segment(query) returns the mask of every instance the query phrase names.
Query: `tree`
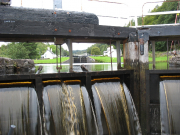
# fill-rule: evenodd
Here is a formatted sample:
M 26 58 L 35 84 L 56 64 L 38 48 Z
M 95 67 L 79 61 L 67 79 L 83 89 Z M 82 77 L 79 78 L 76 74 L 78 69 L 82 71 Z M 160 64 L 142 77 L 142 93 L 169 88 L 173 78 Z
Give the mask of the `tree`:
M 66 50 L 64 50 L 63 55 L 65 56 L 69 56 L 69 52 Z
M 165 41 L 160 41 L 162 42 L 156 42 L 155 45 L 155 50 L 158 51 L 166 51 L 167 50 L 167 46 Z
M 38 53 L 36 49 L 37 47 L 37 43 L 31 43 L 23 42 L 18 43 L 21 44 L 25 47 L 28 52 L 29 50 L 29 54 L 28 54 L 30 59 L 34 59 L 38 57 Z
M 9 43 L 7 47 L 8 49 L 8 53 L 7 53 L 10 58 L 15 59 L 28 59 L 29 57 L 30 52 L 21 44 L 17 43 L 10 43 L 10 45 Z
M 51 45 L 49 46 L 51 50 L 52 48 L 52 51 L 55 55 L 56 53 L 56 45 Z M 59 51 L 59 45 L 58 47 L 58 53 Z
M 90 54 L 91 54 L 91 51 L 94 45 L 92 46 L 87 48 L 87 53 Z
M 44 54 L 46 51 L 49 44 L 48 45 L 40 42 L 37 42 L 39 43 L 35 43 L 37 44 L 37 48 L 39 48 L 38 51 L 40 52 L 37 52 L 40 56 Z
M 7 46 L 6 45 L 2 45 L 0 48 L 0 57 L 8 57 L 8 55 L 7 52 L 8 54 L 7 50 Z
M 175 16 L 175 14 L 171 14 L 169 15 L 164 15 L 148 16 L 144 17 L 144 25 L 148 25 L 163 24 L 167 24 L 174 23 L 175 21 L 176 14 Z M 158 12 L 169 11 L 173 11 L 177 10 L 178 2 L 165 2 L 160 6 L 157 5 L 151 12 Z M 166 46 L 166 42 L 162 41 L 160 41 L 155 43 L 155 47 L 156 51 L 165 51 L 167 50 Z M 139 18 L 138 19 L 138 25 L 142 25 L 142 17 L 141 17 Z M 133 25 L 131 26 L 135 26 L 134 24 L 134 20 L 131 20 Z M 130 26 L 130 22 L 129 24 L 126 26 Z M 167 0 L 165 1 L 169 1 L 171 0 Z
M 91 54 L 94 55 L 100 55 L 101 53 L 99 48 L 97 47 L 93 47 L 91 51 Z

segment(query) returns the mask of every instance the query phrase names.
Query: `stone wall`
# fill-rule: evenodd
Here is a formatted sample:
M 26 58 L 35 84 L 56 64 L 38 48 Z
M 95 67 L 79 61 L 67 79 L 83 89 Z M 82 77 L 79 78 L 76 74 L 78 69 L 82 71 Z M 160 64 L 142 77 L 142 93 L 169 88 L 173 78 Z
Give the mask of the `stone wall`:
M 35 68 L 34 61 L 29 59 L 13 59 L 0 57 L 0 72 L 1 76 L 3 74 L 26 74 L 33 73 L 35 72 Z

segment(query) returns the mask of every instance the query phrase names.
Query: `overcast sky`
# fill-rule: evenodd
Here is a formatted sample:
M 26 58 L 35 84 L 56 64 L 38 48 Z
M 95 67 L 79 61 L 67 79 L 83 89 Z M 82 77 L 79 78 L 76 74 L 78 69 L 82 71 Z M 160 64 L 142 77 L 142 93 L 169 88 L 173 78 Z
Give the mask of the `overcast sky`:
M 158 1 L 156 0 L 106 0 L 106 1 L 122 3 L 123 4 L 116 4 L 100 2 L 93 1 L 87 0 L 62 0 L 62 9 L 65 10 L 75 11 L 86 12 L 94 13 L 94 14 L 98 15 L 100 25 L 122 26 L 124 26 L 128 23 L 128 19 L 121 19 L 124 18 L 128 18 L 128 16 L 142 15 L 142 11 L 142 7 L 144 3 L 150 1 L 150 2 L 154 1 Z M 11 6 L 12 6 L 20 7 L 22 2 L 22 7 L 33 8 L 53 9 L 53 0 L 12 0 Z M 80 48 L 78 43 L 73 43 L 73 50 L 79 50 L 88 49 L 86 48 L 90 46 L 93 44 L 83 44 Z M 161 5 L 163 3 L 157 3 L 153 4 L 145 4 L 144 9 L 143 7 L 144 12 L 143 13 L 147 13 L 148 11 L 153 9 L 157 4 Z M 118 18 L 100 17 L 101 16 L 110 16 L 116 17 Z M 63 45 L 63 48 L 67 49 L 67 45 Z M 4 43 L 0 43 L 0 45 L 2 44 Z

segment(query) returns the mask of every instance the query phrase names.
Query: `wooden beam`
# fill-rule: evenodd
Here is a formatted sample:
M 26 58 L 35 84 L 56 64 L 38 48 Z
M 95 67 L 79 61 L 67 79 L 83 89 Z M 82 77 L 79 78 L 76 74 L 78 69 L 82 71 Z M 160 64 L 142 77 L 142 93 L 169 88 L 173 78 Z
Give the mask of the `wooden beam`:
M 5 20 L 0 19 L 0 37 L 2 41 L 4 37 L 5 38 L 24 38 L 41 36 L 42 37 L 48 39 L 48 38 L 59 37 L 64 38 L 62 37 L 68 38 L 73 37 L 94 38 L 92 39 L 98 38 L 105 39 L 103 38 L 114 39 L 123 39 L 128 38 L 130 32 L 135 31 L 136 31 L 136 29 L 124 27 L 103 26 L 98 25 L 86 24 L 79 24 L 61 23 L 57 22 L 51 23 L 48 22 L 28 21 L 21 20 L 12 22 L 5 22 Z
M 151 41 L 152 47 L 152 51 L 153 63 L 153 71 L 155 68 L 155 41 Z
M 117 68 L 118 70 L 121 69 L 121 60 L 120 47 L 120 41 L 116 41 L 117 55 Z

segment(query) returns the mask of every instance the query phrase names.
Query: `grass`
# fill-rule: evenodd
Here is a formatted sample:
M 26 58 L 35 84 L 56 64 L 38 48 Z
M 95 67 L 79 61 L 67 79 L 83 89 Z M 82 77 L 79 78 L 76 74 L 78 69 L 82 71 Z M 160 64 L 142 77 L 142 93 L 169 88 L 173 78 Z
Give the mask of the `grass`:
M 167 56 L 162 56 L 164 57 L 156 57 L 155 60 L 157 62 L 166 62 L 167 60 Z M 152 57 L 149 57 L 149 62 L 151 62 L 152 61 Z
M 156 68 L 156 69 L 160 70 L 164 69 L 165 71 L 167 68 L 167 62 L 158 62 L 160 63 L 157 62 L 155 66 Z M 149 70 L 152 70 L 153 64 L 151 62 L 149 65 Z
M 36 64 L 40 64 L 44 63 L 45 64 L 49 64 L 56 63 L 56 59 L 47 59 L 43 60 L 34 60 L 35 65 Z M 63 62 L 69 59 L 69 57 L 62 57 L 61 60 L 61 62 Z M 60 62 L 60 58 L 58 58 L 58 62 Z
M 104 56 L 100 56 L 96 57 L 90 56 L 91 58 L 95 59 L 96 62 L 103 63 L 110 63 L 111 61 L 110 57 Z M 161 56 L 163 57 L 159 57 L 155 58 L 156 62 L 166 62 L 167 61 L 167 57 L 165 56 Z M 117 58 L 112 58 L 112 62 L 116 63 L 117 62 Z M 152 62 L 152 57 L 149 57 L 149 62 Z M 121 57 L 121 62 L 123 62 L 123 57 Z
M 96 62 L 103 63 L 107 63 L 111 62 L 111 58 L 106 56 L 97 56 L 99 57 L 89 56 L 94 59 L 95 59 Z M 117 58 L 112 58 L 112 62 L 117 62 Z M 123 57 L 121 57 L 121 62 L 123 62 Z
M 95 57 L 93 56 L 89 56 L 94 59 L 95 59 L 96 62 L 103 63 L 110 63 L 111 61 L 110 57 L 104 56 L 99 56 Z M 34 63 L 37 64 L 44 64 L 42 63 L 46 64 L 44 63 L 48 64 L 52 63 L 56 63 L 56 59 L 48 59 L 44 60 L 34 60 Z M 155 58 L 156 62 L 166 62 L 167 61 L 167 57 L 165 56 L 161 56 L 163 57 L 157 57 Z M 63 62 L 69 59 L 69 57 L 63 57 L 61 58 L 61 62 Z M 117 62 L 117 58 L 112 58 L 112 62 L 115 63 Z M 149 62 L 152 62 L 152 57 L 149 57 Z M 125 61 L 124 60 L 122 56 L 121 58 L 121 62 Z M 59 59 L 58 57 L 58 61 L 60 61 Z

